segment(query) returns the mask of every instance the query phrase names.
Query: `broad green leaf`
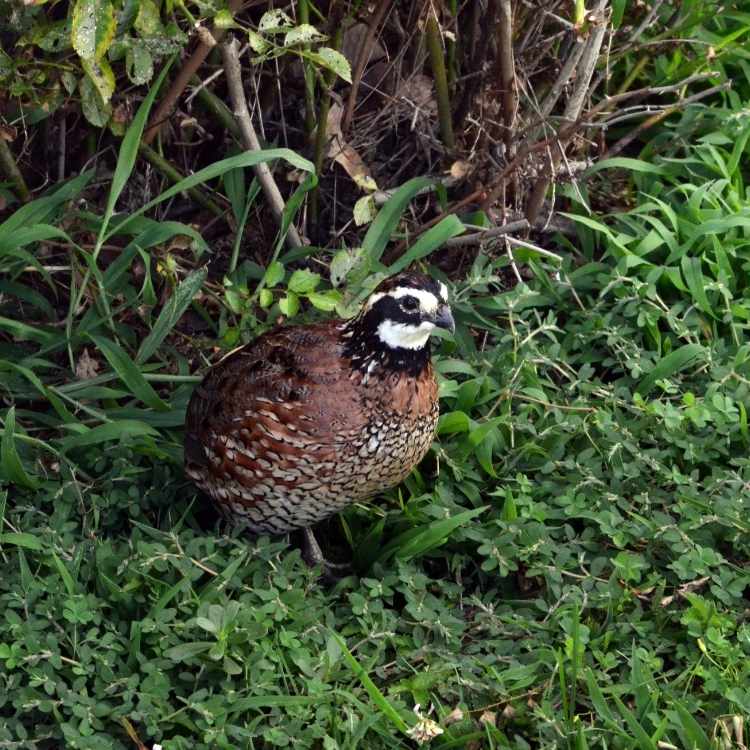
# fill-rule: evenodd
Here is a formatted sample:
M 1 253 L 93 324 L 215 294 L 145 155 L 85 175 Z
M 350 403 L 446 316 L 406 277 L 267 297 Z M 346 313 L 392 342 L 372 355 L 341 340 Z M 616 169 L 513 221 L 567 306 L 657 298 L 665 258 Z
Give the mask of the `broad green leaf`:
M 263 279 L 263 284 L 268 287 L 274 287 L 280 283 L 284 278 L 285 272 L 283 264 L 277 261 L 272 261 L 266 269 Z
M 440 416 L 438 424 L 437 434 L 452 434 L 460 432 L 468 432 L 470 429 L 471 421 L 467 414 L 461 411 L 453 411 Z
M 277 33 L 282 31 L 286 31 L 290 28 L 294 26 L 294 22 L 283 10 L 277 9 L 273 9 L 265 12 L 261 18 L 258 27 L 258 31 L 262 33 Z
M 81 105 L 83 113 L 87 121 L 96 127 L 103 128 L 107 123 L 112 113 L 111 104 L 103 102 L 95 85 L 90 76 L 87 75 L 81 78 L 79 85 L 79 92 L 81 96 Z
M 338 646 L 347 664 L 354 674 L 360 681 L 379 711 L 400 731 L 406 734 L 408 730 L 408 726 L 395 709 L 372 680 L 348 648 L 343 638 L 333 630 L 331 636 Z
M 159 6 L 152 0 L 138 0 L 138 12 L 134 22 L 134 26 L 141 36 L 146 37 L 154 36 L 164 33 L 163 27 L 160 16 Z
M 114 74 L 109 64 L 106 59 L 96 60 L 87 60 L 83 59 L 81 64 L 89 79 L 93 84 L 103 106 L 108 105 L 115 89 L 115 81 Z
M 300 156 L 289 149 L 279 148 L 257 151 L 247 151 L 235 156 L 216 162 L 181 180 L 152 200 L 132 213 L 108 231 L 107 237 L 122 232 L 137 218 L 157 205 L 182 192 L 223 174 L 232 169 L 248 166 L 253 166 L 259 163 L 282 159 L 286 160 L 293 166 L 304 171 L 314 173 L 314 165 L 308 160 Z
M 96 345 L 123 382 L 130 390 L 133 396 L 157 411 L 166 411 L 170 408 L 158 395 L 150 384 L 146 381 L 138 367 L 131 357 L 116 343 L 101 336 L 91 335 L 90 337 Z
M 306 52 L 304 56 L 320 66 L 332 71 L 346 82 L 351 83 L 352 79 L 351 68 L 347 59 L 343 54 L 329 47 L 320 47 L 314 52 Z
M 163 652 L 164 657 L 176 662 L 181 662 L 210 650 L 214 644 L 210 642 L 186 642 L 167 649 Z
M 293 292 L 299 295 L 307 294 L 313 291 L 317 287 L 320 282 L 321 278 L 319 274 L 310 271 L 306 269 L 300 269 L 293 272 L 287 284 L 288 288 Z
M 374 199 L 371 195 L 367 195 L 358 199 L 354 206 L 353 213 L 354 222 L 358 226 L 362 226 L 371 222 L 377 214 L 377 208 Z
M 303 23 L 299 25 L 287 32 L 284 38 L 284 46 L 287 47 L 297 44 L 319 41 L 327 37 L 312 25 Z
M 121 144 L 104 215 L 100 229 L 98 247 L 102 242 L 118 199 L 129 178 L 138 155 L 138 149 L 149 112 L 157 93 L 171 65 L 171 60 L 164 67 L 158 78 L 139 107 L 137 112 L 123 139 Z
M 669 170 L 657 164 L 639 159 L 624 157 L 613 157 L 598 161 L 584 172 L 584 176 L 589 176 L 603 170 L 613 168 L 645 173 L 659 175 L 665 175 L 669 174 Z
M 289 291 L 286 296 L 279 300 L 279 308 L 284 315 L 288 317 L 294 317 L 299 310 L 299 299 L 295 293 Z
M 452 532 L 487 510 L 488 506 L 462 512 L 450 517 L 433 521 L 423 526 L 410 529 L 390 541 L 384 548 L 378 558 L 379 562 L 384 562 L 392 555 L 402 560 L 409 560 L 423 555 L 444 544 Z
M 202 286 L 207 276 L 207 269 L 200 269 L 190 274 L 177 288 L 164 305 L 151 331 L 139 348 L 136 358 L 136 363 L 141 364 L 149 359 L 176 324 Z
M 101 60 L 107 51 L 114 38 L 116 26 L 113 6 L 111 0 L 77 0 L 73 9 L 71 39 L 74 49 L 83 60 Z
M 153 76 L 154 70 L 153 58 L 146 45 L 134 40 L 128 46 L 126 53 L 126 70 L 129 78 L 134 85 L 143 85 L 149 82 Z

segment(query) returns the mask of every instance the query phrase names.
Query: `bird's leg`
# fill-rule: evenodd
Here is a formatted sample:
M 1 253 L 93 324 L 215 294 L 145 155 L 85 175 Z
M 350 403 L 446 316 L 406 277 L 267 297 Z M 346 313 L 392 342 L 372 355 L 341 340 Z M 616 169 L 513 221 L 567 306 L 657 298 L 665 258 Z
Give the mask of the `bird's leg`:
M 305 528 L 302 530 L 303 536 L 303 543 L 302 556 L 305 562 L 311 567 L 319 565 L 323 568 L 324 576 L 329 578 L 334 581 L 341 577 L 341 575 L 350 573 L 352 568 L 351 564 L 345 563 L 332 563 L 325 558 L 311 528 Z
M 327 562 L 317 541 L 311 528 L 303 528 L 303 545 L 302 556 L 306 563 L 311 567 L 318 565 L 326 566 Z

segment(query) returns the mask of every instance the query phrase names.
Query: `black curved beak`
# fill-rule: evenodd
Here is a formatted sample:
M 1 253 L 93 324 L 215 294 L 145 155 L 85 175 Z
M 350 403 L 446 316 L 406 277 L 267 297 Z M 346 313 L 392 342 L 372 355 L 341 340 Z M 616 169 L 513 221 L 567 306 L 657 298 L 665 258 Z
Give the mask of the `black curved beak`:
M 446 329 L 453 333 L 455 332 L 455 322 L 450 308 L 446 303 L 439 306 L 433 321 L 436 326 L 442 328 Z

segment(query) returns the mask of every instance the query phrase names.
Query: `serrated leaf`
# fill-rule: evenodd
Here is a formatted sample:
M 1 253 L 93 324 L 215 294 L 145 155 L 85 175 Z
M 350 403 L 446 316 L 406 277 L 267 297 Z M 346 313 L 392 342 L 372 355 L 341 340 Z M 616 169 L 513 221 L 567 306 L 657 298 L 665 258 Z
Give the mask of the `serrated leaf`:
M 302 43 L 309 43 L 315 41 L 319 41 L 327 37 L 310 24 L 301 24 L 288 31 L 284 38 L 284 46 L 289 46 Z
M 88 76 L 84 76 L 78 85 L 78 89 L 81 95 L 81 108 L 83 111 L 83 115 L 94 127 L 103 128 L 106 124 L 112 114 L 112 108 L 109 103 L 105 104 L 99 94 L 94 83 Z
M 222 9 L 216 13 L 213 19 L 214 26 L 219 29 L 241 28 L 237 23 L 236 23 L 230 10 L 226 9 Z
M 248 42 L 251 48 L 255 53 L 260 54 L 264 53 L 270 46 L 269 42 L 263 38 L 260 34 L 250 29 L 247 30 L 248 38 Z
M 284 267 L 279 261 L 273 261 L 266 270 L 263 280 L 263 284 L 267 287 L 273 287 L 280 283 L 283 280 L 285 272 Z
M 278 33 L 289 29 L 294 26 L 294 21 L 283 11 L 279 9 L 274 9 L 264 13 L 258 25 L 258 30 L 262 33 Z
M 293 292 L 300 295 L 308 294 L 316 288 L 320 282 L 321 278 L 319 274 L 305 269 L 295 270 L 288 282 L 288 288 Z
M 324 293 L 318 293 L 314 292 L 307 295 L 307 297 L 311 304 L 317 309 L 327 312 L 333 311 L 340 300 L 340 294 L 332 290 Z
M 159 6 L 152 0 L 139 0 L 138 12 L 133 25 L 141 36 L 155 36 L 163 33 L 163 25 L 161 21 Z
M 82 60 L 82 66 L 87 75 L 87 77 L 93 84 L 95 89 L 101 100 L 102 104 L 106 106 L 108 104 L 115 89 L 115 81 L 114 74 L 107 60 L 103 59 L 98 61 L 94 60 Z
M 343 54 L 329 47 L 322 47 L 313 53 L 307 53 L 307 57 L 322 67 L 332 71 L 348 83 L 352 83 L 351 72 L 351 68 L 347 59 Z
M 116 27 L 113 6 L 110 0 L 77 0 L 73 10 L 71 36 L 72 45 L 82 60 L 101 60 L 114 39 Z
M 369 223 L 374 220 L 377 213 L 377 209 L 373 196 L 369 195 L 358 199 L 354 206 L 353 213 L 354 222 L 358 227 Z
M 284 315 L 288 317 L 294 317 L 299 310 L 299 300 L 295 293 L 290 291 L 287 296 L 286 296 L 279 301 L 279 308 Z
M 152 55 L 143 44 L 134 41 L 128 45 L 126 52 L 126 71 L 131 82 L 136 85 L 142 85 L 148 83 L 153 76 L 154 68 Z

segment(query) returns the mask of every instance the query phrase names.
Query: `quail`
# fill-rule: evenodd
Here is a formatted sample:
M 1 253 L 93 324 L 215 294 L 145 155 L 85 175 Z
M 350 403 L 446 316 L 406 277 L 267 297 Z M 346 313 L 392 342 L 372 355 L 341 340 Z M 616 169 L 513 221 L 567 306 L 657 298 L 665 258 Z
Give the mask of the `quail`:
M 225 515 L 252 533 L 283 534 L 297 529 L 305 532 L 306 559 L 311 563 L 324 562 L 310 527 L 355 502 L 365 500 L 400 483 L 430 448 L 438 418 L 438 389 L 431 362 L 429 337 L 436 327 L 455 330 L 445 285 L 419 273 L 406 272 L 382 281 L 353 319 L 275 328 L 224 358 L 211 369 L 193 393 L 187 411 L 185 441 L 185 473 L 216 502 Z

